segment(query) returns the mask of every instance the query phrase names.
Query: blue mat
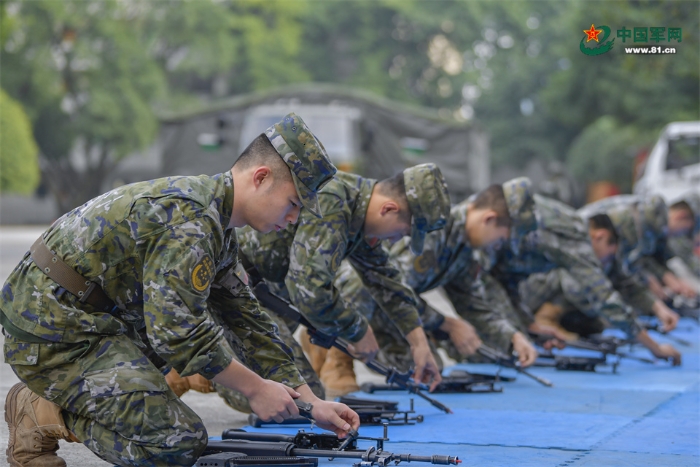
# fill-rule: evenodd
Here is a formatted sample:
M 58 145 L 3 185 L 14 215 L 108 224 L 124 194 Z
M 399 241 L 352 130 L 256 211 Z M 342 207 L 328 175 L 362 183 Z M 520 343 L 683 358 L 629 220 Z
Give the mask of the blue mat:
M 547 388 L 508 369 L 501 372 L 505 376 L 517 376 L 516 382 L 502 383 L 503 393 L 479 394 L 441 394 L 434 397 L 453 409 L 455 414 L 444 414 L 422 399 L 399 391 L 370 394 L 356 393 L 359 397 L 398 401 L 401 409 L 407 409 L 413 397 L 416 413 L 424 415 L 425 421 L 414 426 L 391 426 L 385 449 L 389 451 L 424 455 L 437 454 L 458 455 L 463 461 L 462 466 L 548 466 L 556 467 L 585 466 L 700 466 L 700 327 L 692 320 L 682 319 L 676 335 L 692 342 L 692 347 L 677 346 L 683 353 L 683 366 L 674 368 L 664 362 L 651 365 L 624 359 L 615 375 L 607 368 L 598 373 L 566 372 L 548 368 L 531 368 L 532 372 L 554 382 L 554 388 Z M 294 433 L 301 428 L 309 430 L 311 425 L 255 428 L 247 427 L 248 431 Z M 446 370 L 463 369 L 474 372 L 495 374 L 498 368 L 493 365 L 468 365 L 455 366 Z M 318 459 L 322 466 L 350 466 L 352 461 Z M 381 436 L 382 428 L 366 426 L 360 429 L 362 436 Z M 635 348 L 633 354 L 649 357 L 647 350 Z M 360 447 L 369 447 L 368 441 L 360 441 Z M 582 354 L 578 351 L 565 350 L 568 354 Z

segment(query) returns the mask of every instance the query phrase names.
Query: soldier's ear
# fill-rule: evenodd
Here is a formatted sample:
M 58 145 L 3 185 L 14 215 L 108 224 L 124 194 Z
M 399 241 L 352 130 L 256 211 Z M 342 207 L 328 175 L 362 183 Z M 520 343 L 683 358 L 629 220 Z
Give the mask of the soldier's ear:
M 260 166 L 255 169 L 252 174 L 252 181 L 253 185 L 256 189 L 266 183 L 271 183 L 272 177 L 272 172 L 270 168 L 266 166 Z
M 385 201 L 382 205 L 380 211 L 380 215 L 382 216 L 386 215 L 390 213 L 399 213 L 400 209 L 399 205 L 395 201 L 389 200 L 390 201 Z
M 499 218 L 498 213 L 494 210 L 489 209 L 487 210 L 486 210 L 482 218 L 482 222 L 486 225 L 492 225 L 497 226 L 498 216 Z

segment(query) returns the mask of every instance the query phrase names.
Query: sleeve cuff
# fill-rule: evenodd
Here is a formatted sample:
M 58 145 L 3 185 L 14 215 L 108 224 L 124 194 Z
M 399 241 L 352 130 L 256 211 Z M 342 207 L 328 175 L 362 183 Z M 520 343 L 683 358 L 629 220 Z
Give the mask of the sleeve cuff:
M 197 355 L 187 363 L 184 369 L 180 372 L 181 376 L 188 376 L 198 373 L 208 379 L 212 379 L 230 365 L 234 358 L 234 353 L 229 343 L 221 335 L 215 350 L 211 350 L 203 354 Z

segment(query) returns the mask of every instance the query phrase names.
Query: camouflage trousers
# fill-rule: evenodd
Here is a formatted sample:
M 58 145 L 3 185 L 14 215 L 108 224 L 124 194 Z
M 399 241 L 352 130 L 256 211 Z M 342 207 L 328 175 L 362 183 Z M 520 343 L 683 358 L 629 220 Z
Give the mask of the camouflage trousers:
M 519 284 L 519 295 L 524 306 L 535 314 L 542 305 L 548 302 L 563 308 L 563 313 L 560 319 L 561 326 L 568 331 L 584 336 L 602 332 L 606 326 L 605 322 L 599 317 L 586 315 L 567 299 L 567 291 L 575 289 L 577 285 L 575 279 L 564 269 L 555 269 L 546 273 L 539 273 L 533 274 Z
M 66 426 L 94 453 L 107 462 L 121 466 L 192 466 L 206 446 L 208 438 L 207 432 L 200 418 L 170 390 L 162 374 L 149 360 L 135 343 L 124 335 L 98 336 L 76 343 L 27 343 L 5 334 L 4 357 L 17 376 L 35 393 L 61 407 Z
M 325 399 L 325 391 L 319 377 L 313 369 L 306 357 L 300 345 L 293 336 L 293 334 L 298 324 L 286 321 L 280 316 L 266 308 L 262 308 L 278 326 L 281 340 L 292 349 L 295 365 L 306 382 L 314 394 L 321 399 Z M 238 411 L 245 413 L 252 413 L 248 399 L 242 393 L 218 384 L 214 384 L 215 389 L 219 395 L 229 406 Z

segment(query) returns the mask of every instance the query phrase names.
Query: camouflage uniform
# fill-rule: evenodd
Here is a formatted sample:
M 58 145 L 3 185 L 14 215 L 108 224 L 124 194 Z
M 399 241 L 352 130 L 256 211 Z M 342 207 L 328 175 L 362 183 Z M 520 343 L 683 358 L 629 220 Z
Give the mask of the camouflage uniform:
M 336 178 L 319 192 L 319 200 L 324 213 L 323 220 L 302 214 L 299 224 L 288 226 L 284 231 L 261 234 L 247 227 L 239 230 L 242 252 L 277 293 L 291 300 L 314 326 L 325 333 L 340 336 L 352 342 L 358 342 L 366 333 L 368 322 L 354 303 L 345 301 L 333 284 L 342 260 L 346 258 L 361 275 L 364 284 L 404 335 L 421 325 L 414 294 L 398 280 L 398 271 L 388 263 L 388 254 L 379 242 L 371 246 L 364 238 L 364 223 L 369 203 L 376 181 L 347 173 L 337 173 Z M 431 163 L 404 170 L 404 177 L 412 218 L 412 237 L 414 246 L 420 249 L 426 232 L 444 227 L 449 211 L 449 198 L 445 182 L 438 168 Z M 224 396 L 229 404 L 236 404 L 236 399 L 230 394 Z M 292 339 L 288 344 L 300 350 L 299 345 Z M 314 373 L 309 364 L 305 363 L 306 371 Z M 277 316 L 279 325 L 285 322 Z
M 198 373 L 210 379 L 226 368 L 235 357 L 261 376 L 295 387 L 305 384 L 291 357 L 291 350 L 280 341 L 275 324 L 259 308 L 238 258 L 238 245 L 234 229 L 228 229 L 233 207 L 233 180 L 230 171 L 216 176 L 172 177 L 127 185 L 98 197 L 59 218 L 43 235 L 44 243 L 77 272 L 100 286 L 116 306 L 108 313 L 80 301 L 40 270 L 28 253 L 10 275 L 0 297 L 0 315 L 5 334 L 4 357 L 17 375 L 33 392 L 61 407 L 66 426 L 90 449 L 105 461 L 120 465 L 192 465 L 207 444 L 207 433 L 199 417 L 168 388 L 162 373 L 169 364 L 184 376 Z M 308 152 L 301 160 L 283 156 L 295 172 L 294 180 L 306 185 L 303 202 L 313 205 L 313 189 L 336 171 L 323 152 Z M 309 130 L 292 114 L 275 126 L 275 134 L 294 135 L 283 127 L 295 125 L 296 135 Z M 312 171 L 294 169 L 295 161 Z
M 700 238 L 700 194 L 692 193 L 682 199 L 687 202 L 694 214 L 694 229 L 686 235 L 679 235 L 669 236 L 668 245 L 676 257 L 679 257 L 696 277 L 700 278 L 700 258 L 694 252 L 694 247 L 693 242 Z
M 630 274 L 638 274 L 641 280 L 645 281 L 642 274 L 647 273 L 654 275 L 659 281 L 668 270 L 666 262 L 675 255 L 667 245 L 667 233 L 668 211 L 666 204 L 660 196 L 642 197 L 631 195 L 623 195 L 607 198 L 585 206 L 577 212 L 584 220 L 596 214 L 608 214 L 618 234 L 618 246 L 617 257 L 624 272 Z
M 586 226 L 573 209 L 562 203 L 534 194 L 532 205 L 520 214 L 526 218 L 536 222 L 537 229 L 526 234 L 514 236 L 507 248 L 500 249 L 495 255 L 491 273 L 503 285 L 525 320 L 529 321 L 539 302 L 547 301 L 551 288 L 540 289 L 543 276 L 535 274 L 548 273 L 559 268 L 561 290 L 567 301 L 588 317 L 604 317 L 614 326 L 636 335 L 641 329 L 630 306 L 626 304 L 619 292 L 615 290 L 603 270 L 591 247 Z M 530 186 L 522 186 L 522 178 L 508 182 L 515 185 L 510 191 L 517 192 Z

